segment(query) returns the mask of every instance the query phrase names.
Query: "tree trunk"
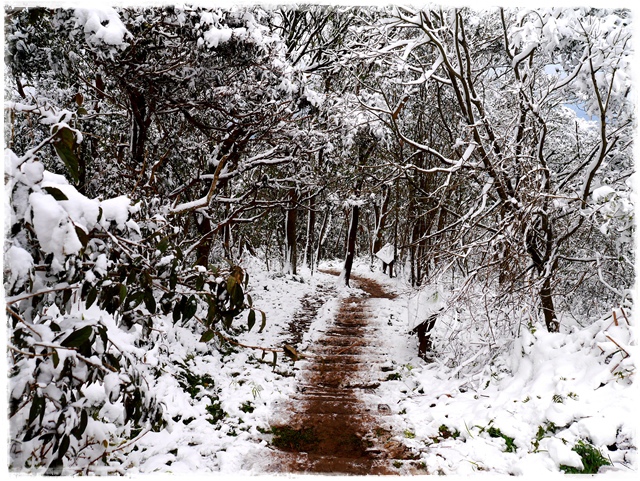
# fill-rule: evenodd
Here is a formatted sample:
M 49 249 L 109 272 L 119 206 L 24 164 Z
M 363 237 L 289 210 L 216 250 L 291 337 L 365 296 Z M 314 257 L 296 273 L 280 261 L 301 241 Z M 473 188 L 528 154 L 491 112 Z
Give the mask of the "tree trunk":
M 196 265 L 208 267 L 210 251 L 211 242 L 209 242 L 205 241 L 199 243 L 196 250 L 196 257 L 197 255 Z M 194 214 L 196 217 L 196 225 L 199 235 L 203 236 L 207 235 L 209 239 L 212 235 L 211 232 L 212 228 L 211 223 L 209 218 L 203 216 L 201 222 L 198 222 L 197 216 L 200 214 Z
M 349 281 L 355 253 L 359 213 L 359 205 L 352 205 L 347 241 L 347 249 L 344 267 L 342 273 L 342 277 L 346 286 L 350 286 Z
M 375 205 L 374 210 L 375 222 L 371 256 L 371 262 L 373 263 L 375 254 L 383 247 L 383 234 L 385 227 L 387 217 L 389 213 L 390 191 L 385 185 L 383 192 L 383 197 L 380 205 Z
M 309 209 L 307 221 L 307 236 L 304 257 L 304 265 L 313 271 L 314 261 L 313 257 L 314 249 L 315 233 L 316 211 L 315 213 L 316 199 L 313 195 L 309 200 Z
M 546 326 L 549 332 L 559 332 L 559 323 L 556 317 L 552 294 L 551 291 L 551 279 L 547 276 L 543 283 L 543 285 L 540 291 L 540 298 L 544 317 Z
M 296 189 L 294 188 L 289 190 L 289 206 L 287 209 L 285 219 L 285 229 L 284 251 L 285 260 L 283 272 L 290 274 L 297 274 L 297 261 L 296 238 L 297 206 L 298 197 Z
M 316 267 L 319 263 L 322 256 L 322 248 L 326 240 L 326 235 L 328 226 L 331 220 L 331 211 L 328 205 L 325 209 L 325 213 L 319 234 L 319 236 L 314 259 Z
M 358 160 L 357 173 L 354 192 L 354 200 L 357 202 L 363 188 L 364 180 L 362 173 L 362 169 L 372 154 L 375 147 L 375 140 L 369 130 L 363 130 L 357 134 L 358 154 Z M 348 229 L 347 244 L 346 254 L 344 267 L 341 275 L 346 286 L 349 286 L 349 280 L 355 254 L 357 235 L 359 212 L 359 208 L 358 204 L 354 202 L 351 210 L 350 221 Z
M 139 168 L 143 165 L 144 161 L 145 145 L 147 137 L 148 120 L 147 117 L 147 106 L 144 94 L 136 90 L 129 90 L 129 97 L 133 116 L 132 120 L 131 141 L 131 152 L 134 168 Z

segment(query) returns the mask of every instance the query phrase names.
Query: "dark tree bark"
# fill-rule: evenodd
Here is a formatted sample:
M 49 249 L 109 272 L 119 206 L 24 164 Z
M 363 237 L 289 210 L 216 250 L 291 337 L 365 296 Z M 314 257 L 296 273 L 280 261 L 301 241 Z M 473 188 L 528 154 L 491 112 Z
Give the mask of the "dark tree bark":
M 293 274 L 297 274 L 297 258 L 296 233 L 297 211 L 298 196 L 296 188 L 292 188 L 289 192 L 289 206 L 286 211 L 285 220 L 285 229 L 284 252 L 285 263 L 284 268 L 285 273 Z
M 386 224 L 386 220 L 390 211 L 389 209 L 390 199 L 390 190 L 387 186 L 383 186 L 383 194 L 382 203 L 374 205 L 374 238 L 372 244 L 371 259 L 373 263 L 375 253 L 376 253 L 383 247 L 383 235 Z
M 129 89 L 129 98 L 133 117 L 132 121 L 131 142 L 131 153 L 134 167 L 139 168 L 143 165 L 145 157 L 145 145 L 147 138 L 147 134 L 151 119 L 147 112 L 147 103 L 143 93 L 134 89 Z
M 345 262 L 341 276 L 346 286 L 349 286 L 349 281 L 355 253 L 359 214 L 359 205 L 355 202 L 351 209 L 350 216 L 350 220 L 347 237 Z M 354 192 L 356 200 L 358 199 L 362 190 L 364 181 L 361 170 L 373 152 L 375 145 L 375 139 L 368 130 L 359 131 L 357 143 L 358 147 L 358 169 Z
M 325 209 L 325 211 L 319 234 L 319 236 L 314 259 L 315 265 L 317 267 L 322 256 L 323 252 L 323 247 L 326 240 L 326 235 L 328 226 L 330 222 L 331 216 L 331 211 L 328 205 Z
M 359 205 L 353 205 L 351 211 L 350 223 L 348 232 L 347 243 L 347 249 L 343 271 L 343 278 L 346 286 L 350 286 L 349 281 L 355 253 L 356 244 L 359 213 Z
M 309 200 L 309 207 L 307 223 L 307 235 L 304 258 L 304 262 L 305 266 L 310 267 L 313 272 L 314 261 L 313 257 L 314 251 L 315 234 L 316 212 L 316 196 L 311 196 Z

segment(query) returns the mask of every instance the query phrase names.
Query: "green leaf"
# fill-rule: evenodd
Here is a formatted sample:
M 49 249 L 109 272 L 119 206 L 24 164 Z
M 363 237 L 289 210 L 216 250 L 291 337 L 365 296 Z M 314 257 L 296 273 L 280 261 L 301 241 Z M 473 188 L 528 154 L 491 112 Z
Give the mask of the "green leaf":
M 227 291 L 231 294 L 232 294 L 234 290 L 237 283 L 237 282 L 235 278 L 236 277 L 230 276 L 227 281 Z
M 77 183 L 79 180 L 79 160 L 74 151 L 74 147 L 76 146 L 76 138 L 74 133 L 69 127 L 63 127 L 57 131 L 53 140 L 53 145 L 59 157 L 63 162 L 73 180 Z
M 156 302 L 151 289 L 147 289 L 144 293 L 144 302 L 145 306 L 147 309 L 151 314 L 155 314 L 156 312 Z
M 244 298 L 244 293 L 241 285 L 240 284 L 236 284 L 234 289 L 232 293 L 231 294 L 231 300 L 235 306 L 240 306 L 243 304 Z
M 200 291 L 203 289 L 204 285 L 204 277 L 201 273 L 196 279 L 195 286 L 196 291 Z
M 87 326 L 75 331 L 62 341 L 60 345 L 67 347 L 81 347 L 90 337 L 93 332 L 93 328 L 90 326 Z
M 180 320 L 184 306 L 183 306 L 182 302 L 176 302 L 176 303 L 173 310 L 173 319 L 174 323 L 176 323 Z
M 120 369 L 120 364 L 119 360 L 116 356 L 111 353 L 107 352 L 105 352 L 103 358 L 103 363 L 116 369 Z
M 197 310 L 197 301 L 194 295 L 191 295 L 188 299 L 183 312 L 183 320 L 185 321 L 189 319 L 194 316 Z
M 55 201 L 65 201 L 69 200 L 67 196 L 59 189 L 55 187 L 49 186 L 45 187 L 43 187 L 43 191 L 44 190 L 49 194 L 54 197 Z
M 207 315 L 207 325 L 211 325 L 215 323 L 216 320 L 217 322 L 217 307 L 214 301 L 210 299 L 208 300 L 209 304 Z
M 262 333 L 264 329 L 266 326 L 266 316 L 265 312 L 261 311 L 260 310 L 262 319 L 261 322 L 261 326 L 258 332 L 258 333 Z
M 248 330 L 250 331 L 255 324 L 256 320 L 256 317 L 255 312 L 252 308 L 249 312 L 248 317 Z
M 71 432 L 78 440 L 81 439 L 82 435 L 86 429 L 88 422 L 88 416 L 87 411 L 83 409 L 81 412 L 80 419 L 80 424 L 75 427 Z
M 125 307 L 129 310 L 135 309 L 137 307 L 143 302 L 145 295 L 145 291 L 138 291 L 129 293 Z
M 249 278 L 249 274 L 247 273 L 245 273 L 244 282 L 244 287 L 246 291 L 247 285 L 248 287 Z
M 90 239 L 88 234 L 80 227 L 76 225 L 75 227 L 75 231 L 78 238 L 81 243 L 83 248 L 87 248 L 86 247 Z
M 119 287 L 119 293 L 120 301 L 122 304 L 127 296 L 127 288 L 124 284 L 120 284 Z
M 70 443 L 70 439 L 68 435 L 64 435 L 61 440 L 58 449 L 58 458 L 61 459 L 67 451 L 69 447 Z
M 246 294 L 246 300 L 249 307 L 252 307 L 253 303 L 252 297 L 248 294 Z
M 97 330 L 103 345 L 105 349 L 108 344 L 108 338 L 106 326 L 100 325 Z
M 95 301 L 97 297 L 98 291 L 96 287 L 95 286 L 90 289 L 86 301 L 86 307 L 87 309 L 91 307 L 91 306 Z
M 31 424 L 45 407 L 45 399 L 36 395 L 33 399 L 29 413 L 28 424 Z
M 273 359 L 272 364 L 274 369 L 275 369 L 277 362 L 277 352 L 274 351 L 273 354 Z
M 158 244 L 156 248 L 161 254 L 164 254 L 168 248 L 169 244 L 169 242 L 168 237 L 164 237 Z
M 214 338 L 215 334 L 216 333 L 212 330 L 208 330 L 204 332 L 200 339 L 200 342 L 204 342 L 204 343 L 208 342 Z
M 63 304 L 66 308 L 71 298 L 72 292 L 70 289 L 67 289 L 63 291 Z
M 60 362 L 59 356 L 56 350 L 53 350 L 52 355 L 52 359 L 54 367 L 56 369 L 59 364 L 59 360 Z

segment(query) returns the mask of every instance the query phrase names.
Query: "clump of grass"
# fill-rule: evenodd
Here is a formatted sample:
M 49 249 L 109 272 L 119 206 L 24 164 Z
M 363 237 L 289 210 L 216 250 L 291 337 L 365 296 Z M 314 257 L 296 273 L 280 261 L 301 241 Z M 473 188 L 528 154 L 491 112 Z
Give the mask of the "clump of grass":
M 402 379 L 401 374 L 399 373 L 392 373 L 388 375 L 386 379 L 387 381 L 398 380 L 398 381 Z
M 240 406 L 240 410 L 245 413 L 253 413 L 255 409 L 255 408 L 251 402 L 250 401 L 246 401 Z
M 205 408 L 210 417 L 207 418 L 207 421 L 211 424 L 216 424 L 224 418 L 226 414 L 222 408 L 220 402 L 216 399 L 217 400 L 212 400 L 211 404 L 210 404 Z
M 611 465 L 611 462 L 603 456 L 601 452 L 594 446 L 581 440 L 580 439 L 572 449 L 575 452 L 582 458 L 583 469 L 579 469 L 571 466 L 561 465 L 558 467 L 567 474 L 597 474 L 601 466 Z
M 194 374 L 186 363 L 178 362 L 179 371 L 176 376 L 176 378 L 181 388 L 185 391 L 190 394 L 191 398 L 195 398 L 201 390 L 208 390 L 214 387 L 214 380 L 210 375 L 206 374 L 202 375 Z
M 488 428 L 487 432 L 491 438 L 496 438 L 500 437 L 500 438 L 504 439 L 506 445 L 505 452 L 516 452 L 517 448 L 514 443 L 514 438 L 508 436 L 501 432 L 501 430 L 492 426 Z
M 548 434 L 554 434 L 559 428 L 552 422 L 547 422 L 543 425 L 540 425 L 538 428 L 535 439 L 532 443 L 534 448 L 534 452 L 538 452 L 539 448 L 539 444 L 542 439 Z
M 314 427 L 307 428 L 295 429 L 289 426 L 280 426 L 278 427 L 272 427 L 271 431 L 274 436 L 272 442 L 274 446 L 282 450 L 307 451 L 319 442 Z
M 438 429 L 440 437 L 444 439 L 453 438 L 454 440 L 458 438 L 460 436 L 460 432 L 456 429 L 452 432 L 449 427 L 443 424 Z

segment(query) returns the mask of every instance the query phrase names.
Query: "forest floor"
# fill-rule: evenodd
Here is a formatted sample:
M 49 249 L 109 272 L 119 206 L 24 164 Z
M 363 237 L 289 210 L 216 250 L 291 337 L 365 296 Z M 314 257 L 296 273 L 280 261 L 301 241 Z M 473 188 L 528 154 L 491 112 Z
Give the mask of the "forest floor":
M 320 338 L 302 354 L 295 393 L 285 405 L 279 408 L 286 413 L 284 417 L 276 413 L 276 417 L 287 420 L 271 427 L 274 435 L 273 445 L 280 450 L 274 452 L 268 469 L 280 472 L 299 473 L 365 474 L 399 474 L 402 461 L 420 458 L 400 441 L 399 419 L 375 392 L 390 369 L 388 353 L 371 312 L 374 307 L 371 300 L 393 300 L 398 296 L 374 280 L 353 275 L 352 284 L 365 293 L 352 294 L 341 299 L 337 314 L 322 333 Z M 315 292 L 302 300 L 302 308 L 289 325 L 291 345 L 298 345 L 304 333 L 317 313 L 322 299 Z M 338 271 L 326 270 L 326 274 L 339 275 Z

